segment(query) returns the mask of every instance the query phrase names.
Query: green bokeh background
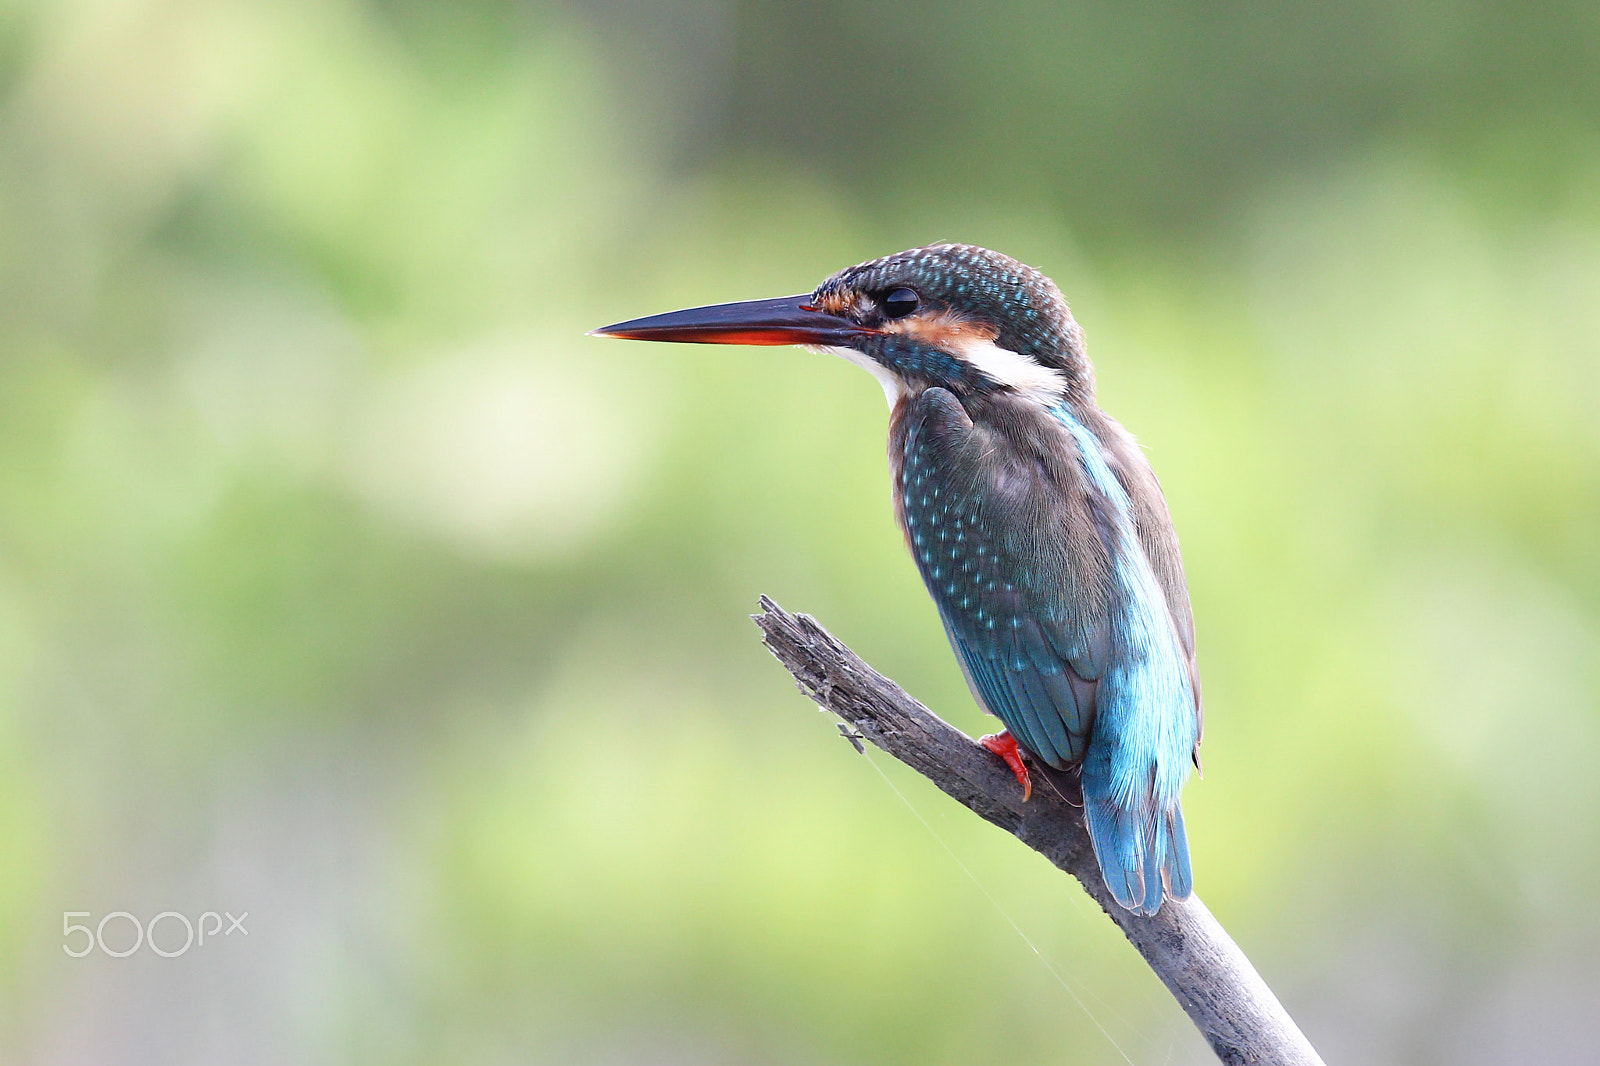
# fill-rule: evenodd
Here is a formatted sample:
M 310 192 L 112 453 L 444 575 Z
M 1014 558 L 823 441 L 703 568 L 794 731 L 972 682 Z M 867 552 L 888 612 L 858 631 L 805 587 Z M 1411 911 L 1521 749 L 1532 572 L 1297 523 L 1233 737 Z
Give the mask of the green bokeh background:
M 800 292 L 849 262 L 945 238 L 1000 247 L 1057 278 L 1087 331 L 1103 404 L 1139 436 L 1163 481 L 1186 553 L 1207 699 L 1206 774 L 1185 792 L 1199 889 L 1332 1063 L 1592 1063 L 1600 1028 L 1600 8 L 1588 0 L 1312 4 L 603 1 L 8 0 L 0 5 L 0 1060 L 25 1063 L 1027 1064 L 1208 1061 L 1183 1015 L 1075 884 L 883 759 L 855 756 L 761 649 L 746 617 L 760 592 L 810 612 L 963 729 L 984 730 L 890 518 L 879 387 L 845 363 L 787 349 L 657 348 L 585 338 L 593 325 L 677 306 Z M 248 930 L 178 956 L 66 957 L 60 915 L 248 910 Z

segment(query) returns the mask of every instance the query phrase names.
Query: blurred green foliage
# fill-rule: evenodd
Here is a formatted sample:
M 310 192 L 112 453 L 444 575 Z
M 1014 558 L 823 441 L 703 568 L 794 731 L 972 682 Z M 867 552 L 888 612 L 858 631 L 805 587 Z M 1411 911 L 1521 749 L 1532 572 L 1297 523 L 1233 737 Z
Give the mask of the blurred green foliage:
M 583 337 L 593 325 L 677 306 L 801 291 L 848 262 L 943 238 L 998 246 L 1055 276 L 1087 329 L 1105 406 L 1140 436 L 1163 480 L 1186 552 L 1207 698 L 1206 776 L 1185 793 L 1200 888 L 1332 1062 L 1587 1062 L 1597 1029 L 1600 856 L 1600 149 L 1600 8 L 1585 3 L 1227 4 L 594 3 L 587 5 L 331 0 L 15 0 L 0 7 L 0 1056 L 9 1061 L 779 1063 L 1170 1062 L 1208 1057 L 1168 997 L 1071 883 L 880 758 L 873 773 L 793 691 L 744 618 L 761 592 L 815 615 L 964 729 L 983 729 L 889 516 L 878 387 L 846 364 L 790 350 L 650 349 Z M 173 958 L 63 955 L 60 912 L 249 910 L 252 933 Z

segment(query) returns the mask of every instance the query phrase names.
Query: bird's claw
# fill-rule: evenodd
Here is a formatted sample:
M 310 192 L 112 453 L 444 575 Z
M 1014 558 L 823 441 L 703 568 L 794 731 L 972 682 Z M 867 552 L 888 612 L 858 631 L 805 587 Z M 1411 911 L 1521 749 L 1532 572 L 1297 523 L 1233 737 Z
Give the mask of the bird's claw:
M 1025 803 L 1031 796 L 1031 778 L 1021 756 L 1021 752 L 1016 740 L 1007 730 L 996 734 L 985 735 L 978 740 L 982 746 L 1002 759 L 1011 770 L 1023 788 L 1023 799 Z

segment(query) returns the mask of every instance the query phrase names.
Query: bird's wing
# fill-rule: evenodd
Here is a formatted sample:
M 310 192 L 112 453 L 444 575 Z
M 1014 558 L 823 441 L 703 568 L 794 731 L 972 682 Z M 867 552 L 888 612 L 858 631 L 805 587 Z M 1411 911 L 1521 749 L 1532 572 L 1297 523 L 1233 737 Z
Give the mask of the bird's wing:
M 973 423 L 955 396 L 942 388 L 929 388 L 908 404 L 900 469 L 902 497 L 901 517 L 914 556 L 975 694 L 1036 757 L 1062 768 L 1083 758 L 1094 718 L 1096 686 L 1110 659 L 1109 607 L 1111 565 L 1086 487 L 1073 462 L 1047 464 L 996 433 Z M 1063 432 L 1054 453 L 1072 458 L 1074 444 Z M 1076 484 L 1059 483 L 1077 475 Z

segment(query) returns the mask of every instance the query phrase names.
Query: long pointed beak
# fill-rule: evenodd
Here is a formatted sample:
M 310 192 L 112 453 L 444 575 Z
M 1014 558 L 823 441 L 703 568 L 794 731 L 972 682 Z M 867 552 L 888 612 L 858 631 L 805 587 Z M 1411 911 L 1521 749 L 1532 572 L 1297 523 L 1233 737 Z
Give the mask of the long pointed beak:
M 847 345 L 851 339 L 876 332 L 810 306 L 811 294 L 798 296 L 713 305 L 682 310 L 614 324 L 590 331 L 590 335 L 642 340 L 757 345 L 779 345 L 796 344 L 830 346 Z

